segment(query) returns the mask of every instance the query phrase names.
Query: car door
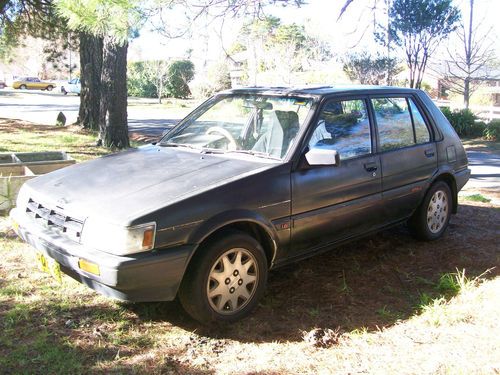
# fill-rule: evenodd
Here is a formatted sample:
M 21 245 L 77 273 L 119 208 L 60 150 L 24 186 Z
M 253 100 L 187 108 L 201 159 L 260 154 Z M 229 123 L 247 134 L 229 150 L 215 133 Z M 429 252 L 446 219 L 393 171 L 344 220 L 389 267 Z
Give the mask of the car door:
M 397 97 L 384 97 L 372 98 L 371 103 L 373 107 L 375 121 L 378 133 L 378 148 L 380 152 L 382 179 L 382 195 L 385 220 L 389 222 L 402 220 L 408 217 L 418 205 L 424 193 L 428 182 L 437 170 L 437 155 L 435 143 L 433 142 L 431 129 L 418 107 L 416 100 L 411 96 L 399 96 Z
M 30 87 L 34 89 L 39 89 L 43 88 L 42 82 L 37 78 L 31 78 L 31 80 Z
M 292 195 L 292 234 L 291 257 L 298 256 L 318 250 L 322 247 L 372 229 L 379 226 L 377 213 L 380 209 L 381 195 L 380 161 L 378 156 L 373 153 L 374 145 L 372 138 L 373 130 L 367 109 L 367 101 L 363 98 L 353 98 L 346 100 L 330 99 L 324 103 L 307 137 L 305 151 L 315 148 L 334 149 L 340 154 L 340 164 L 336 166 L 327 165 L 321 166 L 309 166 L 304 160 L 291 175 Z

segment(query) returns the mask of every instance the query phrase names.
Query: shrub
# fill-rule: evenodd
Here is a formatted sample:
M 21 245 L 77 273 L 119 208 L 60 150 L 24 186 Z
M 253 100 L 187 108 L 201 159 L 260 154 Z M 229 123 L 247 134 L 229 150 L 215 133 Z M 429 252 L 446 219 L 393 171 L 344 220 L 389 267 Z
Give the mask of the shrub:
M 202 83 L 198 85 L 194 88 L 195 96 L 200 97 L 208 97 L 220 91 L 226 90 L 231 88 L 231 79 L 229 69 L 225 62 L 217 62 L 209 67 L 206 79 Z
M 493 120 L 486 126 L 483 133 L 485 138 L 489 140 L 493 140 L 498 141 L 500 140 L 500 120 Z
M 475 121 L 470 127 L 467 132 L 467 136 L 472 137 L 483 137 L 485 131 L 487 127 L 486 123 L 482 121 Z
M 193 79 L 194 75 L 194 65 L 191 61 L 187 60 L 179 60 L 171 63 L 168 68 L 168 76 L 169 78 L 166 87 L 169 96 L 176 98 L 186 98 L 190 96 L 191 92 L 188 83 Z
M 446 107 L 441 108 L 443 113 L 447 118 L 459 136 L 464 137 L 482 136 L 484 130 L 485 124 L 483 123 L 476 123 L 477 118 L 471 110 L 465 109 L 452 111 Z
M 150 76 L 146 68 L 147 62 L 139 61 L 141 62 L 133 62 L 128 64 L 127 83 L 128 95 L 137 97 L 156 98 L 158 95 L 156 86 L 154 80 Z
M 194 74 L 194 66 L 192 62 L 188 60 L 182 60 L 170 62 L 163 60 L 149 60 L 147 61 L 134 62 L 128 64 L 128 72 L 127 76 L 128 94 L 134 96 L 152 98 L 156 98 L 160 95 L 163 97 L 168 96 L 178 98 L 187 98 L 190 94 L 190 90 L 188 84 L 193 78 Z

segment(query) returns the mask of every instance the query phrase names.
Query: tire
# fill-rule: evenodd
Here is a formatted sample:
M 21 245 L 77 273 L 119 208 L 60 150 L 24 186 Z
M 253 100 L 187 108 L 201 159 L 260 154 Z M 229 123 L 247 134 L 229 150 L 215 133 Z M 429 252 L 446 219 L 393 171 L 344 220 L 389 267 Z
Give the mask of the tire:
M 23 90 L 27 89 L 27 86 L 23 84 L 24 85 L 20 85 L 19 88 L 19 89 Z
M 263 248 L 254 238 L 242 232 L 236 231 L 227 231 L 223 236 L 201 247 L 190 265 L 179 290 L 179 299 L 186 312 L 196 320 L 204 324 L 212 322 L 233 322 L 241 319 L 249 314 L 257 305 L 264 292 L 267 281 L 268 268 L 267 261 Z
M 48 91 L 52 91 L 54 87 L 50 85 L 46 87 L 47 92 Z
M 448 226 L 450 220 L 452 208 L 452 196 L 450 188 L 446 182 L 438 181 L 430 187 L 422 203 L 409 221 L 409 226 L 413 234 L 417 239 L 429 241 L 435 240 L 441 237 Z

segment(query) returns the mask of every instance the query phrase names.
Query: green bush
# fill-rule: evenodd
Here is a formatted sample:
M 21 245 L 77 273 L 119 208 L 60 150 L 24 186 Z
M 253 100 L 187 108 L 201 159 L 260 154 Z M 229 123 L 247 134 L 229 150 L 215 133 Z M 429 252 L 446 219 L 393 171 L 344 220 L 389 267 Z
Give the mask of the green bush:
M 188 84 L 194 77 L 194 64 L 188 60 L 181 60 L 170 62 L 163 60 L 151 60 L 129 63 L 128 66 L 127 83 L 128 87 L 128 95 L 133 96 L 151 98 L 157 98 L 160 91 L 161 97 L 187 98 L 190 94 L 190 90 Z
M 137 97 L 154 98 L 158 97 L 156 85 L 147 68 L 148 61 L 141 61 L 139 62 L 133 62 L 128 64 L 127 79 L 127 85 L 128 95 Z
M 471 137 L 475 137 L 475 138 L 484 136 L 484 133 L 487 127 L 486 123 L 482 121 L 475 121 L 470 127 L 467 132 L 467 136 Z
M 188 83 L 193 79 L 194 75 L 194 65 L 191 61 L 187 60 L 179 60 L 171 63 L 168 68 L 168 75 L 169 79 L 166 85 L 166 88 L 169 96 L 176 98 L 186 98 L 190 96 L 191 92 Z
M 471 110 L 467 109 L 456 110 L 452 111 L 447 107 L 444 107 L 440 109 L 447 118 L 459 136 L 464 137 L 475 137 L 482 136 L 486 124 L 480 122 L 476 122 L 477 118 Z
M 486 126 L 483 133 L 485 138 L 489 140 L 500 141 L 500 120 L 493 120 L 487 125 Z

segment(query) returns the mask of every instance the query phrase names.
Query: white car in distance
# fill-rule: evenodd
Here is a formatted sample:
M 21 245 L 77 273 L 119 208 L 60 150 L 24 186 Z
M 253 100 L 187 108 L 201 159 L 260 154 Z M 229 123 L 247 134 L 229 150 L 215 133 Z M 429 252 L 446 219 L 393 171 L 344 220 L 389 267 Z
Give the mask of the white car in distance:
M 76 93 L 74 94 L 80 95 L 81 89 L 81 85 L 80 80 L 79 78 L 75 78 L 62 85 L 61 86 L 61 91 L 65 96 L 69 93 Z

